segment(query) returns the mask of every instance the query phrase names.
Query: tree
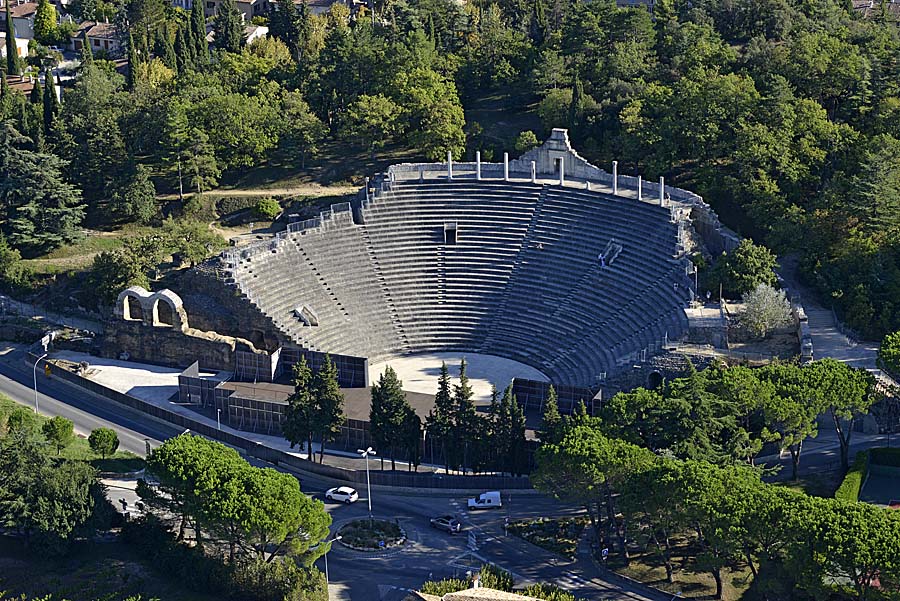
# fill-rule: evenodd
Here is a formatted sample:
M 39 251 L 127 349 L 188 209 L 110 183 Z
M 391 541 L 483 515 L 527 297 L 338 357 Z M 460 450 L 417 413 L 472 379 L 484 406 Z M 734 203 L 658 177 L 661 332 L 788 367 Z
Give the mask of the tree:
M 299 61 L 302 49 L 305 45 L 309 32 L 309 23 L 303 21 L 297 7 L 292 0 L 277 0 L 273 10 L 270 15 L 269 28 L 270 35 L 282 41 L 288 48 L 295 61 Z
M 55 6 L 47 0 L 38 0 L 33 26 L 35 39 L 43 45 L 50 45 L 56 43 L 59 37 L 59 29 L 57 23 L 57 15 Z
M 539 437 L 542 443 L 558 443 L 562 436 L 564 423 L 563 419 L 559 412 L 557 394 L 555 389 L 551 384 L 548 389 L 547 397 L 545 401 L 543 414 L 541 431 L 539 433 Z
M 110 428 L 101 427 L 93 430 L 88 438 L 89 445 L 92 451 L 105 459 L 113 455 L 119 447 L 119 441 L 116 432 Z
M 189 24 L 190 30 L 189 41 L 194 44 L 194 49 L 191 54 L 195 57 L 195 62 L 194 67 L 198 69 L 203 69 L 208 63 L 209 53 L 208 44 L 206 38 L 206 20 L 204 12 L 204 7 L 202 3 L 197 3 L 192 5 Z
M 515 150 L 520 153 L 524 153 L 540 145 L 537 137 L 533 131 L 527 130 L 519 133 L 516 138 L 514 144 Z
M 775 287 L 777 280 L 774 271 L 778 266 L 774 255 L 765 246 L 755 245 L 751 240 L 744 238 L 737 248 L 719 258 L 714 265 L 709 276 L 709 284 L 713 287 L 722 286 L 724 296 L 733 298 L 756 289 L 761 284 Z
M 818 436 L 817 417 L 821 412 L 821 405 L 817 401 L 815 393 L 810 390 L 807 372 L 794 365 L 789 364 L 775 363 L 759 369 L 760 377 L 774 384 L 774 392 L 763 407 L 764 416 L 770 430 L 778 434 L 781 449 L 790 451 L 792 459 L 792 478 L 797 479 L 802 446 L 805 438 Z
M 113 192 L 112 201 L 112 206 L 114 213 L 128 220 L 142 224 L 147 224 L 157 214 L 156 189 L 150 178 L 150 170 L 142 164 L 136 164 L 127 179 Z
M 234 0 L 223 0 L 219 5 L 213 21 L 214 43 L 216 48 L 236 54 L 240 52 L 245 42 L 243 21 L 242 16 Z
M 72 421 L 60 416 L 54 416 L 42 425 L 42 431 L 49 443 L 55 447 L 57 455 L 74 440 L 74 425 Z
M 508 385 L 500 402 L 496 429 L 493 434 L 497 439 L 496 443 L 499 451 L 498 456 L 501 468 L 513 475 L 520 475 L 525 469 L 525 449 L 526 445 L 525 432 L 525 419 L 521 408 L 512 392 L 512 387 Z
M 840 444 L 842 466 L 844 470 L 849 469 L 849 453 L 850 441 L 857 419 L 866 414 L 876 399 L 874 392 L 874 377 L 864 369 L 851 367 L 846 364 L 831 358 L 826 358 L 810 364 L 804 369 L 812 370 L 811 380 L 823 406 L 831 415 Z
M 879 348 L 878 355 L 878 366 L 894 374 L 900 373 L 900 330 L 886 335 L 883 339 Z
M 744 294 L 743 299 L 745 307 L 740 319 L 743 325 L 756 337 L 763 338 L 772 330 L 790 324 L 792 320 L 790 303 L 786 297 L 784 291 L 779 291 L 766 284 L 758 284 L 755 289 Z
M 5 35 L 6 49 L 5 47 L 6 65 L 6 74 L 11 75 L 19 75 L 20 60 L 16 40 L 15 26 L 10 11 L 10 2 L 5 2 L 5 25 L 6 23 Z
M 900 195 L 900 167 L 888 158 L 900 153 L 900 140 L 888 135 L 880 135 L 873 139 L 866 150 L 860 169 L 859 175 L 855 177 L 848 191 L 847 208 L 860 218 L 861 229 L 868 234 L 873 234 L 894 228 L 900 219 L 900 203 L 897 199 Z
M 313 378 L 313 389 L 316 403 L 315 428 L 320 440 L 320 463 L 324 463 L 324 444 L 334 440 L 345 420 L 343 412 L 343 394 L 339 389 L 337 367 L 327 354 L 322 365 Z
M 60 107 L 52 77 L 52 73 L 49 70 L 45 72 L 45 80 L 46 84 L 44 88 L 43 99 L 43 107 L 44 127 L 45 131 L 48 135 L 52 132 L 55 121 L 59 115 Z
M 470 446 L 474 452 L 474 445 L 478 430 L 478 417 L 473 398 L 474 394 L 466 372 L 467 364 L 464 358 L 460 362 L 458 383 L 453 386 L 453 393 L 451 409 L 451 438 L 454 443 L 454 453 L 450 453 L 454 460 L 450 463 L 455 467 L 462 466 L 464 473 L 468 470 Z
M 369 150 L 370 158 L 374 160 L 376 149 L 380 148 L 390 141 L 398 130 L 398 120 L 402 111 L 389 97 L 379 94 L 377 95 L 361 95 L 348 109 L 344 124 L 344 138 L 358 141 L 360 145 Z
M 197 220 L 189 219 L 174 220 L 170 217 L 163 222 L 162 233 L 165 237 L 170 251 L 174 255 L 178 255 L 193 265 L 214 254 L 226 246 L 225 240 L 216 232 L 210 229 L 208 224 Z
M 104 306 L 112 306 L 120 292 L 130 286 L 136 286 L 149 287 L 149 280 L 146 273 L 147 265 L 143 259 L 126 250 L 119 251 L 103 251 L 94 257 L 88 277 L 91 291 L 98 303 Z
M 259 200 L 254 208 L 254 214 L 261 219 L 271 221 L 275 219 L 281 212 L 282 208 L 279 202 L 275 199 L 271 197 L 266 197 Z
M 405 409 L 400 438 L 402 447 L 409 462 L 410 469 L 417 470 L 421 460 L 422 454 L 422 444 L 423 440 L 422 421 L 413 408 L 407 404 Z
M 278 138 L 279 147 L 289 155 L 299 154 L 300 158 L 301 168 L 305 168 L 307 157 L 315 156 L 318 150 L 318 145 L 325 137 L 327 129 L 324 123 L 311 111 L 309 106 L 298 92 L 286 92 L 283 97 L 281 118 L 282 122 Z
M 391 460 L 391 469 L 395 471 L 395 457 L 398 445 L 402 443 L 405 422 L 408 418 L 408 413 L 411 409 L 402 388 L 402 383 L 393 369 L 389 365 L 379 378 L 378 382 L 371 386 L 370 432 L 382 458 L 382 464 L 387 450 Z
M 22 262 L 21 255 L 18 250 L 11 248 L 2 234 L 0 234 L 0 284 L 7 290 L 17 290 L 26 288 L 30 285 L 32 274 L 29 268 Z
M 313 376 L 304 356 L 301 356 L 300 360 L 294 364 L 293 369 L 292 383 L 294 391 L 288 398 L 281 425 L 283 434 L 293 448 L 302 443 L 306 443 L 308 459 L 314 462 L 314 454 L 312 448 L 312 440 L 315 428 L 315 399 L 312 389 Z
M 80 234 L 78 228 L 84 215 L 84 205 L 80 204 L 80 192 L 62 179 L 63 162 L 55 156 L 31 151 L 22 147 L 27 142 L 8 122 L 0 126 L 0 171 L 6 175 L 0 183 L 0 203 L 6 210 L 7 220 L 3 228 L 8 240 L 15 246 L 34 252 L 50 250 L 78 238 Z
M 453 403 L 449 371 L 445 362 L 442 362 L 438 383 L 438 389 L 435 396 L 434 407 L 429 413 L 426 422 L 426 427 L 432 440 L 436 439 L 439 443 L 444 461 L 445 469 L 449 470 L 450 463 L 448 443 L 450 439 L 452 427 Z

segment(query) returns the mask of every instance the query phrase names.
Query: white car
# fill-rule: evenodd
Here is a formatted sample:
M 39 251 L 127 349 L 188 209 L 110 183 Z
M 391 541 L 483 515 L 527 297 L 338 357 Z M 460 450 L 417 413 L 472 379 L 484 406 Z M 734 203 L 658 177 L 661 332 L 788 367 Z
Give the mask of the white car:
M 350 504 L 356 502 L 359 497 L 357 491 L 352 488 L 344 486 L 328 489 L 325 494 L 325 498 L 328 500 Z

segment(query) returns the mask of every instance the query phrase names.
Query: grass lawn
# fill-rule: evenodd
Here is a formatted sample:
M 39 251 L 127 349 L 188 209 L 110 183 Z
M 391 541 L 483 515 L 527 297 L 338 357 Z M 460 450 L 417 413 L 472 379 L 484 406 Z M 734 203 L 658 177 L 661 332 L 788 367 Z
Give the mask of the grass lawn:
M 0 536 L 0 598 L 5 599 L 25 594 L 27 598 L 38 598 L 52 593 L 54 600 L 85 601 L 119 601 L 131 595 L 142 595 L 143 600 L 158 599 L 169 601 L 214 601 L 218 597 L 187 591 L 182 583 L 165 578 L 125 543 L 76 543 L 69 555 L 63 558 L 34 557 L 22 544 L 20 540 Z
M 24 264 L 31 268 L 35 273 L 52 275 L 72 270 L 83 270 L 90 266 L 95 256 L 101 252 L 114 250 L 122 246 L 124 238 L 139 235 L 152 230 L 152 228 L 132 225 L 113 231 L 99 231 L 89 230 L 86 235 L 79 240 L 71 244 L 65 245 L 39 257 L 23 260 Z
M 87 438 L 79 436 L 77 432 L 74 441 L 61 451 L 59 456 L 66 459 L 86 461 L 102 472 L 121 473 L 127 473 L 142 470 L 145 464 L 144 459 L 127 451 L 118 451 L 111 457 L 104 459 L 93 452 L 90 448 Z M 26 407 L 3 395 L 0 395 L 0 426 L 4 431 L 8 416 L 16 407 Z M 37 430 L 50 418 L 41 415 L 36 415 L 29 413 Z
M 689 551 L 686 541 L 677 541 L 673 547 L 674 583 L 670 584 L 666 581 L 665 567 L 660 559 L 653 553 L 632 555 L 630 566 L 626 567 L 619 562 L 618 556 L 611 556 L 610 567 L 619 573 L 644 583 L 652 585 L 673 595 L 680 593 L 684 598 L 702 598 L 711 599 L 715 592 L 715 583 L 711 574 L 699 571 Z M 741 599 L 749 587 L 752 580 L 750 568 L 741 563 L 736 566 L 723 568 L 723 599 L 727 601 Z
M 509 532 L 535 545 L 562 556 L 570 558 L 574 557 L 577 549 L 578 541 L 589 520 L 583 516 L 551 519 L 519 520 L 510 521 Z
M 843 479 L 843 475 L 840 469 L 835 471 L 819 474 L 815 474 L 802 477 L 796 481 L 783 481 L 773 482 L 773 484 L 803 492 L 811 496 L 827 498 L 833 498 L 835 492 L 840 485 Z

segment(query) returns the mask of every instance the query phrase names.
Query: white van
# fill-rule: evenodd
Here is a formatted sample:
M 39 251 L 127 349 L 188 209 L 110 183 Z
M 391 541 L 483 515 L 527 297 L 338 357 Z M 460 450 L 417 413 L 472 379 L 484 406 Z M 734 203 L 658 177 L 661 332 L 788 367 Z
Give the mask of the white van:
M 477 497 L 468 499 L 467 506 L 469 510 L 496 508 L 502 507 L 501 496 L 500 491 L 489 491 L 481 494 Z

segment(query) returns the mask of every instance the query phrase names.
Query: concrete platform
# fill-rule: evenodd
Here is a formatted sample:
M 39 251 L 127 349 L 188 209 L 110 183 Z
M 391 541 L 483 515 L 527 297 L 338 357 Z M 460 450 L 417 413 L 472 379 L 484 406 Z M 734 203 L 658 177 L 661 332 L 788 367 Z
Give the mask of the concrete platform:
M 467 363 L 467 374 L 474 392 L 474 400 L 482 402 L 490 400 L 492 382 L 501 393 L 514 377 L 543 381 L 550 381 L 547 377 L 535 368 L 513 360 L 491 355 L 472 353 L 435 353 L 395 357 L 369 366 L 369 379 L 373 385 L 388 365 L 397 372 L 405 391 L 434 395 L 437 389 L 442 361 L 447 364 L 453 383 L 458 381 L 460 362 L 464 356 Z

